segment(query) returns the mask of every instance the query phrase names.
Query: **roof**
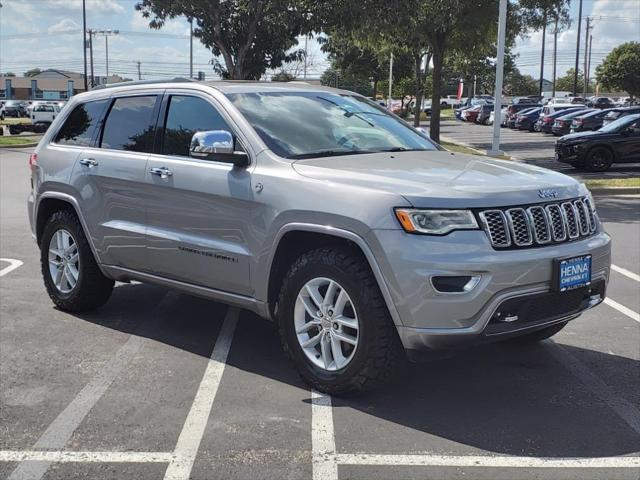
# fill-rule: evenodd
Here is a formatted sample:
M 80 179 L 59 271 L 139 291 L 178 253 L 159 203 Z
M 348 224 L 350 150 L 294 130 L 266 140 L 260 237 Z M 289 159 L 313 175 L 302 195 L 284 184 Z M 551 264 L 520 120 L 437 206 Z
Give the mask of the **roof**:
M 301 90 L 314 91 L 341 91 L 336 89 L 328 87 L 310 84 L 302 81 L 280 82 L 264 82 L 256 81 L 234 80 L 200 81 L 179 77 L 165 80 L 151 80 L 133 81 L 114 83 L 106 85 L 99 85 L 91 90 L 97 90 L 123 87 L 152 85 L 181 84 L 190 83 L 208 86 L 216 89 L 224 93 L 280 92 Z
M 50 91 L 66 91 L 68 87 L 68 81 L 73 81 L 74 89 L 83 89 L 84 86 L 81 80 L 63 77 L 38 78 L 32 77 L 10 77 L 0 76 L 0 88 L 5 88 L 6 80 L 11 80 L 11 84 L 13 88 L 25 88 L 30 89 L 32 80 L 36 80 L 38 89 Z

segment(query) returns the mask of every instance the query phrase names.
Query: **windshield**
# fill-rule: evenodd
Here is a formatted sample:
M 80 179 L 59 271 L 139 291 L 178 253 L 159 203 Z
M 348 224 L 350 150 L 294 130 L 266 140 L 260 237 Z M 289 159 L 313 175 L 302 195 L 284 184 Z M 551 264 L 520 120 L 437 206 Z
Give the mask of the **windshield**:
M 294 159 L 392 151 L 421 150 L 438 150 L 437 146 L 425 136 L 394 117 L 374 103 L 359 96 L 326 92 L 262 92 L 258 93 L 235 93 L 226 95 L 251 124 L 268 147 L 279 156 Z
M 614 121 L 599 129 L 600 132 L 611 133 L 615 133 L 637 120 L 640 119 L 640 115 L 634 115 L 624 116 Z

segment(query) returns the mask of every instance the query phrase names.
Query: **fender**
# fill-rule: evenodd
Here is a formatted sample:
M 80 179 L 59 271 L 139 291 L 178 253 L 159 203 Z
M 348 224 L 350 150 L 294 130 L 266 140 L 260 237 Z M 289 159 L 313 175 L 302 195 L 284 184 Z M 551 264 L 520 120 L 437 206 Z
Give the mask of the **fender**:
M 84 232 L 96 261 L 96 262 L 102 271 L 102 263 L 96 249 L 92 238 L 90 234 L 85 220 L 77 200 L 74 196 L 66 193 L 54 191 L 46 191 L 39 195 L 34 209 L 34 222 L 37 229 L 37 223 L 39 207 L 43 199 L 52 198 L 64 201 L 68 203 L 73 207 L 76 214 L 79 219 Z
M 301 231 L 316 232 L 343 238 L 354 242 L 361 250 L 365 256 L 373 273 L 384 299 L 393 321 L 396 326 L 403 326 L 400 317 L 381 269 L 372 251 L 364 238 L 354 232 L 330 226 L 315 224 L 294 222 L 283 225 L 277 233 L 275 237 L 267 263 L 266 278 L 264 285 L 268 288 L 268 280 L 277 248 L 283 236 L 287 233 L 293 231 Z

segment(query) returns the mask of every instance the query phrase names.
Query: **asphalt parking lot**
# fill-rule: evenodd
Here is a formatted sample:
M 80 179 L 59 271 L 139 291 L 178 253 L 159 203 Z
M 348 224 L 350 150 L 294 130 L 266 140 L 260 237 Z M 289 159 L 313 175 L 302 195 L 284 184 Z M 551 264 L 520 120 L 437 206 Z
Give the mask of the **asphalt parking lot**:
M 246 312 L 160 288 L 136 283 L 118 285 L 108 305 L 91 314 L 73 315 L 54 310 L 42 284 L 37 249 L 29 233 L 25 201 L 28 189 L 28 150 L 0 150 L 0 479 L 312 479 L 316 480 L 375 479 L 634 479 L 640 476 L 640 196 L 596 197 L 597 208 L 615 242 L 608 302 L 584 314 L 551 340 L 535 346 L 491 345 L 425 364 L 409 365 L 387 388 L 355 398 L 332 398 L 312 392 L 301 382 L 282 352 L 274 325 Z
M 554 156 L 555 143 L 558 137 L 552 135 L 535 132 L 521 131 L 508 128 L 501 128 L 501 149 L 516 160 L 551 169 L 579 178 L 587 179 L 592 178 L 627 178 L 640 176 L 640 164 L 614 164 L 607 172 L 589 172 L 579 171 L 568 165 L 555 161 Z M 484 151 L 491 149 L 493 127 L 454 120 L 444 120 L 441 125 L 441 134 L 443 138 Z

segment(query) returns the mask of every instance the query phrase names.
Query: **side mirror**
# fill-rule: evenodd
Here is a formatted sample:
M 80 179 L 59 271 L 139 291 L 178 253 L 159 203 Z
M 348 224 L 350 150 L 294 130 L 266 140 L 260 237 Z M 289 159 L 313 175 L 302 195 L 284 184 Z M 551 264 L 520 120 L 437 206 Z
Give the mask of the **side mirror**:
M 214 130 L 212 131 L 206 131 L 196 132 L 192 137 L 190 147 L 190 156 L 197 158 L 209 158 L 213 160 L 224 161 L 243 168 L 249 166 L 249 157 L 245 152 L 239 151 L 235 151 L 233 135 L 229 131 L 223 130 Z
M 415 127 L 415 130 L 430 139 L 429 132 L 426 128 L 422 127 Z

